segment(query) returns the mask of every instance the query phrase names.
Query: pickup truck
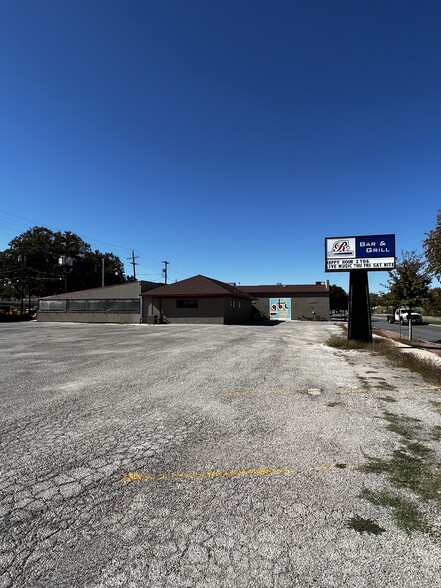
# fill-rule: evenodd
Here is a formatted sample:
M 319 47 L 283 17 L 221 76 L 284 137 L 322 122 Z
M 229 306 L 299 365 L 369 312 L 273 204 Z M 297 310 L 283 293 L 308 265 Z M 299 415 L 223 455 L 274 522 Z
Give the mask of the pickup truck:
M 401 324 L 408 324 L 409 320 L 409 309 L 403 307 L 403 308 L 396 309 L 393 315 L 386 315 L 387 323 L 393 323 L 398 322 Z M 412 311 L 411 313 L 411 320 L 412 324 L 422 324 L 422 316 L 420 313 Z

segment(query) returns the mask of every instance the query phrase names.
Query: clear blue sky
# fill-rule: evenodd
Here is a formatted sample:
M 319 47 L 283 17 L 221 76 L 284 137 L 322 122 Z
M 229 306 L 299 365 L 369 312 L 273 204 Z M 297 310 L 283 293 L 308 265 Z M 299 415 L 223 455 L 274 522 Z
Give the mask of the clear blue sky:
M 0 7 L 0 251 L 15 236 L 35 225 L 74 232 L 100 251 L 111 251 L 125 261 L 133 247 L 138 256 L 137 276 L 160 281 L 161 260 L 168 260 L 171 280 L 201 273 L 222 280 L 244 283 L 310 283 L 327 278 L 347 289 L 348 274 L 324 273 L 324 237 L 396 233 L 398 250 L 420 250 L 424 234 L 436 225 L 436 213 L 441 206 L 441 1 L 336 0 L 290 1 L 226 0 L 79 0 L 2 0 Z M 370 291 L 378 291 L 388 274 L 371 272 Z

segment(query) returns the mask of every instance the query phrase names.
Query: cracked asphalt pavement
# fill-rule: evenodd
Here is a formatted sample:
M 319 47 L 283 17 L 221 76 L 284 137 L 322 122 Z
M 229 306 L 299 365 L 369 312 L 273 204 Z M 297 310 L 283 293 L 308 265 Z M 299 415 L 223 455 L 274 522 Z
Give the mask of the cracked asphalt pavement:
M 259 587 L 440 587 L 441 542 L 420 532 L 409 535 L 397 528 L 390 513 L 359 498 L 362 488 L 384 489 L 388 481 L 356 469 L 370 456 L 387 457 L 399 444 L 398 436 L 379 418 L 385 409 L 420 419 L 425 427 L 440 426 L 441 416 L 432 408 L 441 398 L 441 391 L 428 388 L 418 375 L 388 366 L 384 357 L 329 348 L 325 339 L 340 332 L 340 326 L 328 323 L 284 323 L 274 326 L 240 326 L 194 325 L 154 326 L 56 324 L 51 323 L 1 324 L 0 461 L 0 587 L 62 588 L 147 587 L 156 588 Z M 380 535 L 359 533 L 347 525 L 354 515 L 373 519 L 386 531 Z M 440 516 L 428 505 L 428 513 L 441 530 Z M 392 408 L 384 402 L 385 391 L 397 401 Z M 440 456 L 440 443 L 433 441 L 433 448 Z

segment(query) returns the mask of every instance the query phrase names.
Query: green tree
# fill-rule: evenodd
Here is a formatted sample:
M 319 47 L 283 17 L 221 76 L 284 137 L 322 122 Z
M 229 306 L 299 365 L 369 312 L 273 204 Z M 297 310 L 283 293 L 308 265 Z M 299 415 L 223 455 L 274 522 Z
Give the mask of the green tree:
M 34 227 L 11 240 L 9 248 L 0 254 L 0 269 L 1 297 L 20 298 L 23 283 L 31 295 L 41 297 L 65 292 L 101 286 L 102 260 L 105 259 L 105 283 L 108 285 L 125 282 L 123 264 L 114 254 L 92 251 L 90 245 L 82 240 L 79 236 L 69 231 L 55 232 L 44 227 Z M 67 262 L 62 265 L 60 261 Z
M 379 292 L 377 300 L 377 305 L 380 306 L 385 307 L 387 312 L 393 312 L 395 308 L 400 305 L 400 301 L 395 299 L 393 295 L 389 292 Z
M 429 232 L 426 239 L 423 243 L 429 271 L 441 282 L 441 210 L 439 210 L 437 216 L 437 223 L 435 228 Z
M 330 310 L 342 311 L 348 309 L 348 295 L 343 288 L 336 285 L 330 285 L 329 291 L 330 293 Z
M 379 305 L 380 304 L 379 299 L 380 301 L 380 295 L 377 293 L 369 293 L 369 297 L 371 309 Z
M 389 299 L 397 303 L 397 306 L 404 306 L 408 308 L 410 313 L 413 308 L 423 304 L 427 299 L 431 281 L 431 277 L 427 270 L 427 265 L 422 256 L 413 251 L 411 252 L 402 252 L 401 259 L 397 260 L 396 267 L 393 271 L 389 272 L 388 289 L 389 287 Z M 412 339 L 412 321 L 409 319 L 409 339 Z
M 424 309 L 427 314 L 433 316 L 437 316 L 437 317 L 441 316 L 441 288 L 432 288 L 428 294 L 428 300 L 424 305 Z

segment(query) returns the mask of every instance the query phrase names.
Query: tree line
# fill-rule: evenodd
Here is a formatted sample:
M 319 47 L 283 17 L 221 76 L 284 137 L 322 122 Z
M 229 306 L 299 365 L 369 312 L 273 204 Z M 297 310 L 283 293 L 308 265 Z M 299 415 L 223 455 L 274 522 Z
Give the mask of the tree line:
M 53 231 L 44 227 L 34 227 L 11 240 L 7 249 L 0 253 L 0 299 L 17 299 L 23 296 L 44 297 L 70 291 L 82 290 L 102 286 L 102 271 L 104 259 L 104 285 L 112 285 L 127 281 L 122 261 L 112 253 L 104 253 L 97 250 L 92 250 L 91 246 L 74 233 L 69 231 Z

